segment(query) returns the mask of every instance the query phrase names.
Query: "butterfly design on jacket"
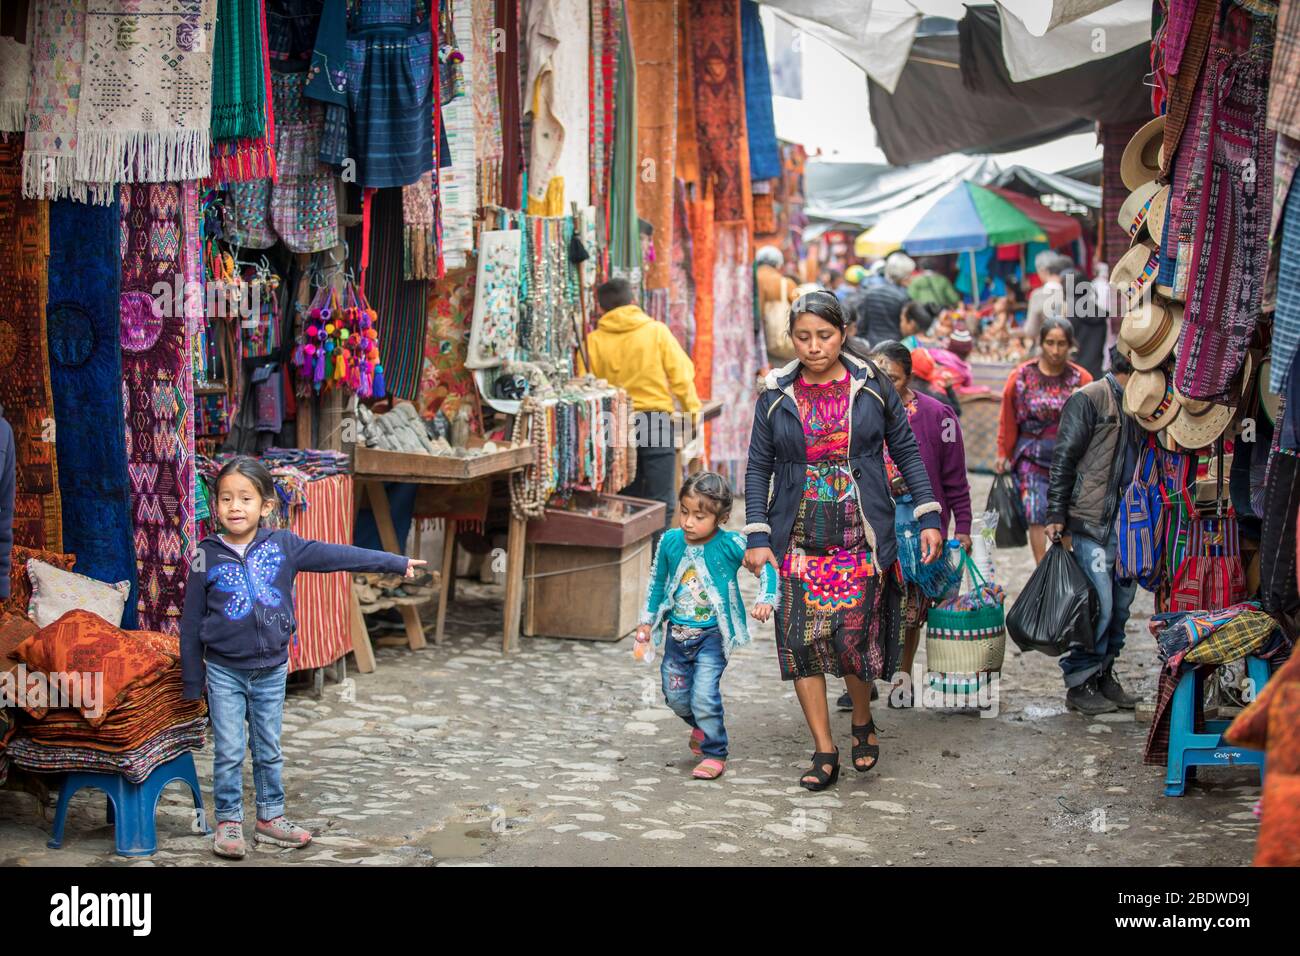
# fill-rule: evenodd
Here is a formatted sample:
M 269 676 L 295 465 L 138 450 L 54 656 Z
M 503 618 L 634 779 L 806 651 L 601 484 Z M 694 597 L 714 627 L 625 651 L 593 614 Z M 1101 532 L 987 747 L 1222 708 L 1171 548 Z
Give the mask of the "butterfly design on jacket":
M 208 571 L 208 580 L 217 590 L 231 595 L 223 609 L 224 615 L 230 620 L 241 620 L 252 611 L 254 603 L 267 607 L 280 607 L 285 597 L 273 584 L 285 557 L 278 544 L 267 542 L 256 548 L 242 566 L 238 561 L 217 563 Z

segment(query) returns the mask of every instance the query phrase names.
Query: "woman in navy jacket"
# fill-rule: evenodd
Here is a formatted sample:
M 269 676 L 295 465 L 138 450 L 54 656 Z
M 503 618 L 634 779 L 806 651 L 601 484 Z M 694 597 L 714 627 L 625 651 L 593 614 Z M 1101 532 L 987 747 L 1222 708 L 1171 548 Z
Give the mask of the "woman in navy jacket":
M 792 680 L 816 745 L 812 767 L 799 783 L 809 790 L 822 790 L 838 778 L 839 760 L 830 732 L 825 675 L 843 677 L 853 700 L 853 765 L 860 772 L 870 770 L 880 757 L 870 705 L 871 681 L 889 677 L 897 627 L 898 589 L 895 576 L 895 508 L 887 483 L 883 452 L 886 443 L 915 500 L 924 560 L 932 561 L 941 553 L 940 512 L 905 411 L 893 384 L 868 361 L 844 352 L 845 318 L 835 295 L 816 291 L 800 297 L 791 308 L 791 336 L 798 359 L 768 374 L 756 408 L 746 476 L 746 566 L 756 574 L 769 562 L 780 571 L 781 591 L 776 616 L 778 655 L 783 679 Z

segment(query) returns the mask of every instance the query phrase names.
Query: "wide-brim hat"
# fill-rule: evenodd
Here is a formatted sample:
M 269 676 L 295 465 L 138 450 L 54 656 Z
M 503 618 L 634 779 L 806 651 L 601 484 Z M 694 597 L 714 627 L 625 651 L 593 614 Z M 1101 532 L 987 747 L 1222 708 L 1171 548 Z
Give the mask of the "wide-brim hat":
M 1158 248 L 1162 245 L 1170 190 L 1170 186 L 1163 186 L 1155 193 L 1150 202 L 1144 224 L 1144 229 L 1150 241 Z M 1142 237 L 1140 232 L 1136 238 Z
M 1131 374 L 1124 391 L 1124 410 L 1133 417 L 1141 427 L 1148 431 L 1155 432 L 1165 428 L 1179 416 L 1182 410 L 1176 398 L 1171 379 L 1162 367 L 1146 371 L 1136 371 Z
M 1136 370 L 1148 371 L 1162 364 L 1175 347 L 1183 326 L 1183 305 L 1148 298 L 1124 315 L 1119 334 L 1119 346 Z
M 1217 500 L 1229 500 L 1229 481 L 1232 465 L 1233 457 L 1232 453 L 1226 453 L 1223 458 L 1223 469 L 1220 483 L 1220 475 L 1218 465 L 1219 460 L 1217 455 L 1210 457 L 1206 476 L 1195 479 L 1194 496 L 1197 503 L 1213 503 Z
M 1110 281 L 1122 305 L 1127 310 L 1140 302 L 1147 289 L 1152 286 L 1159 268 L 1159 252 L 1145 240 L 1134 244 L 1121 258 L 1112 271 Z
M 1237 412 L 1237 404 L 1224 404 L 1192 399 L 1174 391 L 1182 411 L 1169 427 L 1170 437 L 1185 449 L 1201 449 L 1213 444 L 1230 424 Z M 1250 382 L 1253 362 L 1248 351 L 1241 373 L 1239 397 Z
M 1121 206 L 1117 219 L 1119 225 L 1132 239 L 1144 233 L 1152 201 L 1162 188 L 1158 183 L 1153 180 L 1141 185 L 1127 196 Z M 1158 245 L 1159 236 L 1152 237 Z
M 1154 180 L 1160 172 L 1160 151 L 1163 144 L 1165 118 L 1163 115 L 1152 120 L 1139 129 L 1127 144 L 1121 157 L 1120 174 L 1125 187 L 1131 191 L 1135 190 L 1144 183 Z
M 1281 396 L 1277 393 L 1272 391 L 1270 386 L 1271 368 L 1271 357 L 1261 363 L 1258 376 L 1258 390 L 1261 409 L 1272 424 L 1277 425 L 1281 407 Z

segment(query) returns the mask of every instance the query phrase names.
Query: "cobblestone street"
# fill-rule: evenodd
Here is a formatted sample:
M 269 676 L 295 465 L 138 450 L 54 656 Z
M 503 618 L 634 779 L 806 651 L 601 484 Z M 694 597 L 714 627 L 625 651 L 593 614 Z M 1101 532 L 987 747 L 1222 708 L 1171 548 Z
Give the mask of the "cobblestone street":
M 500 589 L 463 582 L 447 617 L 448 640 L 420 651 L 380 648 L 376 673 L 328 684 L 320 702 L 306 688 L 291 689 L 285 711 L 285 777 L 289 814 L 318 835 L 304 852 L 257 847 L 243 864 L 228 864 L 212 856 L 209 839 L 191 832 L 192 815 L 179 784 L 169 789 L 159 814 L 159 853 L 139 862 L 113 856 L 102 796 L 83 790 L 74 801 L 62 851 L 45 849 L 50 825 L 28 793 L 0 792 L 0 865 L 261 865 L 353 863 L 406 865 L 651 864 L 1096 865 L 1246 865 L 1253 851 L 1257 784 L 1251 771 L 1208 770 L 1181 800 L 1162 796 L 1163 769 L 1141 763 L 1147 725 L 1122 712 L 1093 721 L 1066 712 L 1057 662 L 1008 647 L 997 717 L 931 710 L 876 710 L 883 752 L 878 768 L 860 778 L 847 763 L 835 788 L 815 795 L 796 786 L 812 747 L 790 685 L 778 680 L 770 623 L 757 628 L 754 645 L 735 655 L 722 685 L 733 754 L 720 781 L 692 781 L 686 728 L 661 702 L 658 668 L 633 661 L 630 638 L 614 644 L 523 638 L 521 650 L 503 659 L 499 651 Z M 1140 591 L 1119 673 L 1126 686 L 1151 701 L 1157 680 L 1154 644 L 1146 629 L 1151 597 Z M 995 554 L 999 576 L 1013 597 L 1031 572 L 1029 549 Z M 211 820 L 211 743 L 198 759 Z M 850 747 L 848 714 L 835 714 L 832 721 L 842 751 Z M 975 478 L 975 502 L 984 502 L 989 480 Z

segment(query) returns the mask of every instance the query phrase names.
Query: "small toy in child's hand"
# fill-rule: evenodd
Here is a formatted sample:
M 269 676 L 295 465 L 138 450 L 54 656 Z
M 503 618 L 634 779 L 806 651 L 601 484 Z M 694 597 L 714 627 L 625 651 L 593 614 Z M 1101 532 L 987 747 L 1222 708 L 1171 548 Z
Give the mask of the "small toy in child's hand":
M 761 622 L 765 622 L 771 617 L 774 607 L 770 604 L 758 604 L 751 611 L 751 616 L 755 619 Z
M 653 661 L 655 651 L 651 638 L 651 631 L 649 625 L 641 625 L 637 628 L 633 650 L 635 660 L 647 663 Z
M 405 577 L 409 578 L 413 578 L 417 576 L 417 568 L 425 566 L 428 563 L 424 560 L 418 559 L 409 559 L 405 573 Z

